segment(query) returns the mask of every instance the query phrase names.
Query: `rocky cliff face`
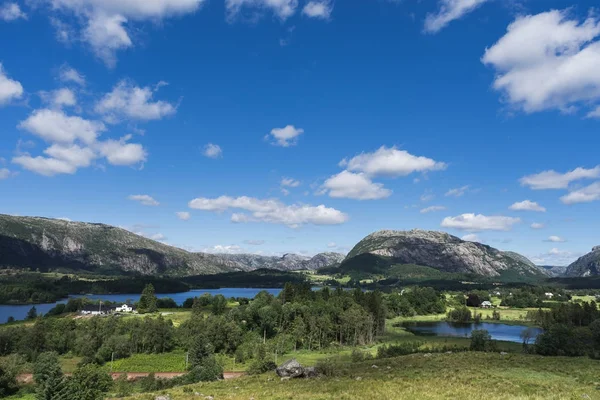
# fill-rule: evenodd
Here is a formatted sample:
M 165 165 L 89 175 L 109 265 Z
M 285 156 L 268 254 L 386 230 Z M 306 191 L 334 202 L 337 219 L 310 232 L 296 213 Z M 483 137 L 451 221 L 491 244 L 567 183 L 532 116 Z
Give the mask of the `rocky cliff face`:
M 462 273 L 472 273 L 489 277 L 499 276 L 504 273 L 515 273 L 525 276 L 544 276 L 545 272 L 536 266 L 524 256 L 511 252 L 503 252 L 486 245 L 465 241 L 443 232 L 416 230 L 409 231 L 381 231 L 373 233 L 362 240 L 353 248 L 346 258 L 345 262 L 361 254 L 371 254 L 390 257 L 398 263 L 428 266 L 445 272 Z
M 581 257 L 567 267 L 566 274 L 568 276 L 574 277 L 578 277 L 595 276 L 600 275 L 600 246 L 594 246 L 591 252 Z
M 17 217 L 0 214 L 0 267 L 27 268 L 45 270 L 62 268 L 72 270 L 82 270 L 98 273 L 134 272 L 149 275 L 168 275 L 181 276 L 252 270 L 260 268 L 268 268 L 284 270 L 315 269 L 324 262 L 342 261 L 344 255 L 318 255 L 312 258 L 289 254 L 282 257 L 268 257 L 244 254 L 236 255 L 193 253 L 140 236 L 123 229 L 103 224 L 86 223 L 34 217 Z

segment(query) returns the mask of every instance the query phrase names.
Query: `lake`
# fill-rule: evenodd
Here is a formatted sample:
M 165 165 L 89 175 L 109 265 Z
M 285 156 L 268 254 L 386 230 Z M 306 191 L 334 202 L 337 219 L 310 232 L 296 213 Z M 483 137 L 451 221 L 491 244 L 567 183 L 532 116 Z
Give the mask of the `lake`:
M 281 288 L 221 288 L 219 289 L 198 289 L 185 292 L 164 294 L 157 294 L 157 298 L 171 298 L 180 306 L 187 298 L 200 296 L 206 293 L 213 295 L 221 294 L 227 298 L 236 297 L 254 298 L 259 291 L 266 291 L 276 296 L 280 293 Z M 67 302 L 68 298 L 53 303 L 18 305 L 0 305 L 0 324 L 5 323 L 10 315 L 17 320 L 24 320 L 31 307 L 35 305 L 38 315 L 46 313 L 58 304 L 63 304 Z M 140 299 L 140 294 L 135 294 L 93 295 L 89 295 L 71 295 L 69 298 L 80 298 L 85 297 L 94 301 L 98 300 L 122 303 L 129 301 L 136 302 Z
M 403 327 L 416 335 L 438 336 L 445 337 L 464 337 L 469 338 L 473 330 L 487 330 L 494 340 L 522 343 L 521 336 L 522 331 L 530 327 L 523 325 L 513 325 L 498 323 L 489 323 L 485 322 L 477 323 L 454 323 L 443 321 L 436 322 L 419 322 L 402 324 Z M 534 342 L 536 337 L 544 331 L 539 328 L 532 328 L 534 333 L 530 343 Z

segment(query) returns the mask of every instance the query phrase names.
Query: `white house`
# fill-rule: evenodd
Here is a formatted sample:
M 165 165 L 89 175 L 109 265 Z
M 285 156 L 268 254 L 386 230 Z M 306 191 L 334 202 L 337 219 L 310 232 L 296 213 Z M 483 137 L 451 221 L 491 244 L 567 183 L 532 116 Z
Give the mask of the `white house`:
M 123 305 L 115 307 L 114 310 L 114 312 L 127 313 L 132 313 L 136 311 L 132 305 L 124 304 Z
M 548 293 L 545 293 L 546 298 L 551 299 L 553 298 L 554 294 L 550 292 L 546 292 Z
M 492 303 L 489 301 L 483 301 L 481 304 L 481 308 L 490 308 L 492 307 Z
M 83 315 L 103 315 L 107 314 L 107 310 L 103 309 L 99 306 L 88 306 L 83 308 L 80 312 Z

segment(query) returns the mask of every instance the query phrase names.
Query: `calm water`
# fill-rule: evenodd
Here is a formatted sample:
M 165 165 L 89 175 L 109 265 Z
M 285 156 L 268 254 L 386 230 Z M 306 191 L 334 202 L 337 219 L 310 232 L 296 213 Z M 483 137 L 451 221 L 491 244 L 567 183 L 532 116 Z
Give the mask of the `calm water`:
M 261 288 L 223 288 L 219 289 L 198 289 L 179 293 L 161 294 L 157 294 L 157 298 L 171 298 L 180 306 L 187 298 L 200 296 L 206 293 L 213 295 L 221 294 L 227 298 L 236 297 L 254 298 L 259 291 L 266 291 L 274 295 L 278 295 L 281 289 L 277 288 L 259 289 Z M 19 305 L 0 305 L 0 324 L 6 322 L 9 316 L 13 317 L 17 320 L 23 320 L 32 306 L 36 307 L 38 315 L 46 313 L 58 304 L 66 303 L 68 298 L 54 303 Z M 99 300 L 115 302 L 125 302 L 127 301 L 136 302 L 140 299 L 140 294 L 116 294 L 114 295 L 73 295 L 69 298 L 78 298 L 85 297 L 92 300 Z
M 520 336 L 523 331 L 529 327 L 522 325 L 510 325 L 498 323 L 489 323 L 483 322 L 478 324 L 472 323 L 453 323 L 442 321 L 437 322 L 425 322 L 409 323 L 402 325 L 409 331 L 417 335 L 441 336 L 450 337 L 470 337 L 472 330 L 487 330 L 495 341 L 496 340 L 523 343 Z M 529 343 L 535 342 L 535 337 L 544 331 L 538 328 L 533 328 L 535 333 Z

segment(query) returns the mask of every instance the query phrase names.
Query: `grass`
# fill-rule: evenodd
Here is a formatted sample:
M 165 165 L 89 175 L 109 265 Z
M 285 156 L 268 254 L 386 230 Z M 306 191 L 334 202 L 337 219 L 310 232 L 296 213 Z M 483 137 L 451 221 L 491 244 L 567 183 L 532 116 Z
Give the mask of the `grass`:
M 160 354 L 135 354 L 127 358 L 115 360 L 112 366 L 112 372 L 144 372 L 148 373 L 155 372 L 180 372 L 185 371 L 185 363 L 186 353 L 182 350 L 181 350 Z M 104 367 L 109 371 L 111 370 L 111 364 L 109 361 Z
M 509 399 L 531 400 L 586 399 L 599 399 L 600 393 L 597 388 L 600 383 L 600 362 L 584 358 L 555 358 L 515 354 L 504 356 L 497 353 L 474 353 L 434 354 L 427 356 L 420 354 L 341 366 L 342 372 L 340 376 L 306 380 L 295 380 L 281 381 L 272 373 L 226 381 L 196 384 L 166 391 L 172 400 L 196 399 L 195 392 L 218 399 L 298 399 L 302 400 L 349 399 L 460 399 L 471 400 L 489 398 L 500 400 Z M 157 394 L 140 394 L 128 399 L 147 400 L 154 399 Z

